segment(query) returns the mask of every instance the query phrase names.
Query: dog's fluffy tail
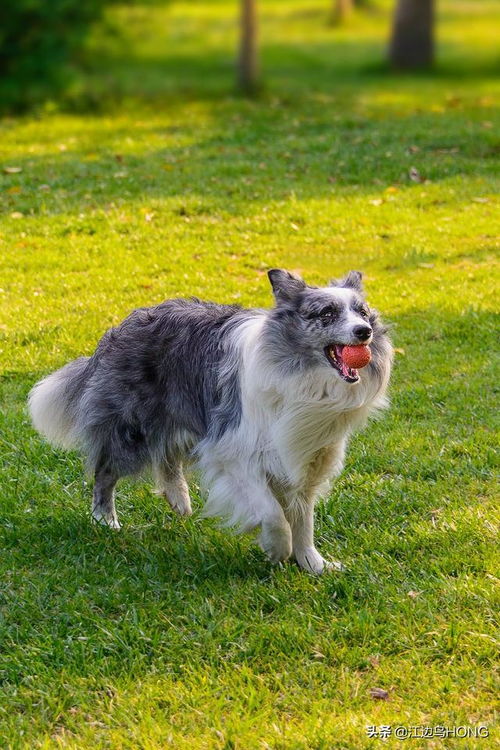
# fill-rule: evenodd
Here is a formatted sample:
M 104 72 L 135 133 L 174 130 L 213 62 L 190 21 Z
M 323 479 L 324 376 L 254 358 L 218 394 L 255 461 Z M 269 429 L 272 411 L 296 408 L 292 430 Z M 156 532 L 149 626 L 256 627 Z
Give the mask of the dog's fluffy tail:
M 30 392 L 28 400 L 29 410 L 34 427 L 54 446 L 66 448 L 73 448 L 78 445 L 77 422 L 77 414 L 78 406 L 87 378 L 86 374 L 90 357 L 81 357 L 49 375 L 37 383 Z

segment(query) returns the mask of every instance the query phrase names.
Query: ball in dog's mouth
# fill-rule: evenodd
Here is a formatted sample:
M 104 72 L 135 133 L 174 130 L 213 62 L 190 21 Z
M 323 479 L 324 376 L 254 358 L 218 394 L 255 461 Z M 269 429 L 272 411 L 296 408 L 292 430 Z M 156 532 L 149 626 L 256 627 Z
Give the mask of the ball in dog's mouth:
M 368 346 L 364 345 L 348 346 L 332 344 L 325 348 L 325 354 L 329 362 L 337 371 L 345 382 L 351 383 L 355 383 L 359 381 L 359 375 L 358 370 L 366 366 L 371 361 L 371 352 Z

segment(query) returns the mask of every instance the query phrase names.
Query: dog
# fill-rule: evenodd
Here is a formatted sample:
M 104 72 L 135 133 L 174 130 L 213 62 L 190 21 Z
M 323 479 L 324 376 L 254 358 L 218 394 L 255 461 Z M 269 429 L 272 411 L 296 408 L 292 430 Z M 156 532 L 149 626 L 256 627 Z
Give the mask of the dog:
M 180 516 L 192 513 L 184 466 L 193 465 L 199 470 L 207 498 L 202 515 L 219 517 L 222 523 L 243 533 L 260 528 L 259 543 L 274 563 L 293 557 L 301 568 L 316 575 L 341 564 L 326 561 L 315 548 L 313 530 L 315 501 L 342 470 L 347 441 L 352 432 L 363 425 L 371 413 L 388 405 L 386 395 L 393 355 L 388 333 L 377 312 L 366 305 L 360 272 L 353 271 L 323 288 L 312 286 L 288 271 L 273 268 L 268 274 L 276 302 L 272 309 L 250 309 L 192 299 L 170 299 L 154 307 L 136 309 L 119 326 L 106 331 L 92 356 L 78 358 L 35 384 L 28 398 L 33 425 L 54 446 L 80 449 L 86 457 L 88 469 L 94 476 L 92 519 L 119 530 L 113 491 L 119 478 L 152 467 L 158 492 Z M 345 345 L 369 345 L 372 361 L 360 371 L 350 368 L 341 356 Z

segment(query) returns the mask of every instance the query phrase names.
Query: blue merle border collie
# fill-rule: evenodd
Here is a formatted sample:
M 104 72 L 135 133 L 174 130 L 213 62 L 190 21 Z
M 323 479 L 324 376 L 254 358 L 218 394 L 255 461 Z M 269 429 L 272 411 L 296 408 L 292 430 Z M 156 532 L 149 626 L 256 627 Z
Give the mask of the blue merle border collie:
M 94 520 L 119 529 L 113 491 L 119 478 L 152 467 L 158 491 L 181 516 L 191 514 L 191 504 L 183 467 L 194 465 L 200 472 L 207 498 L 202 515 L 219 517 L 227 525 L 244 532 L 260 528 L 260 545 L 274 563 L 293 557 L 302 568 L 316 574 L 341 564 L 326 561 L 315 548 L 313 530 L 315 501 L 342 469 L 347 439 L 373 411 L 385 406 L 393 349 L 377 312 L 367 306 L 358 271 L 323 288 L 311 286 L 287 271 L 275 269 L 268 272 L 276 303 L 272 309 L 249 309 L 191 299 L 171 299 L 153 307 L 136 309 L 119 326 L 106 331 L 92 356 L 79 358 L 37 383 L 28 397 L 31 416 L 36 429 L 56 446 L 81 449 L 95 478 L 92 511 Z M 344 345 L 369 344 L 372 361 L 360 371 L 348 367 L 341 357 Z

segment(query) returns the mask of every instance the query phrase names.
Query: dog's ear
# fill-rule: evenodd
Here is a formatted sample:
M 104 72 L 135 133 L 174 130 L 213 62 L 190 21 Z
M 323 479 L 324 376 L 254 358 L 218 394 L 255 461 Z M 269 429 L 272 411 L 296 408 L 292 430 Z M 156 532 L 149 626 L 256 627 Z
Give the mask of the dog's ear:
M 330 286 L 337 286 L 343 288 L 349 288 L 354 290 L 362 294 L 363 290 L 362 277 L 363 279 L 362 273 L 358 271 L 349 271 L 345 277 L 337 281 L 332 281 Z
M 299 277 L 287 271 L 280 269 L 272 269 L 268 271 L 268 275 L 277 304 L 281 302 L 289 302 L 297 296 L 302 291 L 306 288 L 305 282 Z

